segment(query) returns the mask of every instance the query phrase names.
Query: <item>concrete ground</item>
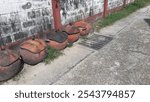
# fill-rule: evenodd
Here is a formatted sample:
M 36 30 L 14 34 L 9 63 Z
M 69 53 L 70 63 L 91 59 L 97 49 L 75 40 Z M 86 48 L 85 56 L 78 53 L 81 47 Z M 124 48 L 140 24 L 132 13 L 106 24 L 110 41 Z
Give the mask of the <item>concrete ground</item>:
M 43 63 L 37 64 L 39 65 L 33 66 L 25 65 L 25 67 L 20 74 L 10 80 L 6 82 L 0 84 L 9 85 L 20 85 L 24 84 L 37 85 L 46 85 L 50 84 L 59 85 L 80 85 L 84 84 L 89 85 L 139 85 L 147 84 L 150 85 L 150 25 L 143 19 L 150 19 L 150 6 L 141 9 L 127 17 L 117 22 L 112 25 L 102 29 L 98 32 L 94 32 L 94 34 L 108 36 L 113 37 L 113 40 L 102 48 L 98 50 L 95 50 L 91 48 L 80 45 L 77 43 L 72 47 L 64 50 L 64 55 L 55 60 L 50 64 L 46 65 Z

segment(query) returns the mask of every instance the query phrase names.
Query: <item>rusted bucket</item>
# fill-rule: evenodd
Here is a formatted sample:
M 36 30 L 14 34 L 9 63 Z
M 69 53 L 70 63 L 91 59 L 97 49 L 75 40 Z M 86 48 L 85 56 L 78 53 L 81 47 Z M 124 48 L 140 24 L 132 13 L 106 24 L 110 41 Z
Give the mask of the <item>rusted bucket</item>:
M 68 41 L 67 37 L 68 39 L 68 35 L 64 32 L 58 31 L 54 32 L 52 32 L 45 35 L 47 36 L 45 40 L 48 46 L 49 46 L 54 49 L 58 50 L 62 50 L 63 49 L 67 46 Z
M 17 53 L 11 50 L 5 49 L 1 50 L 0 51 L 0 81 L 4 81 L 9 79 L 13 77 L 21 71 L 23 67 L 23 62 L 20 57 Z
M 74 25 L 75 26 L 79 28 L 80 30 L 80 34 L 81 36 L 85 36 L 89 34 L 92 28 L 92 26 L 88 23 L 82 20 L 81 21 L 75 22 Z
M 39 63 L 39 62 L 43 61 L 44 57 L 45 59 L 46 53 L 46 43 L 41 39 L 32 39 L 28 40 L 22 43 L 20 47 L 20 54 L 24 62 L 30 65 L 34 65 Z
M 71 24 L 68 25 L 62 30 L 68 34 L 68 42 L 71 43 L 75 42 L 79 39 L 80 35 L 80 30 L 78 28 Z

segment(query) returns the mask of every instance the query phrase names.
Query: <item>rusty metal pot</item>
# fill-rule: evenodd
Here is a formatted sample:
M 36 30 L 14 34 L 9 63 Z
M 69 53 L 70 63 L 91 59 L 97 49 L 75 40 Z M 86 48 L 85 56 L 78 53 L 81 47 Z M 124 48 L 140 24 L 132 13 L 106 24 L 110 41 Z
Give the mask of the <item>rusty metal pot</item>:
M 92 26 L 88 23 L 82 20 L 81 21 L 75 22 L 74 25 L 75 26 L 79 28 L 80 30 L 80 35 L 83 36 L 88 35 L 90 32 L 92 28 Z
M 63 31 L 67 33 L 68 35 L 68 42 L 71 43 L 75 42 L 79 39 L 80 35 L 80 30 L 78 28 L 71 24 L 67 25 L 64 29 L 63 27 Z
M 11 50 L 5 49 L 1 50 L 0 51 L 0 81 L 4 81 L 9 79 L 13 77 L 22 70 L 23 66 L 23 62 L 20 57 L 17 53 Z
M 67 37 L 68 39 L 68 35 L 64 32 L 58 31 L 54 32 L 52 32 L 45 35 L 47 36 L 45 40 L 48 46 L 49 46 L 54 49 L 58 50 L 62 50 L 63 49 L 67 46 L 68 41 Z
M 44 57 L 45 59 L 46 53 L 46 43 L 41 39 L 32 39 L 28 40 L 22 43 L 20 47 L 20 54 L 24 62 L 30 65 L 34 65 L 39 63 L 39 62 L 43 61 Z

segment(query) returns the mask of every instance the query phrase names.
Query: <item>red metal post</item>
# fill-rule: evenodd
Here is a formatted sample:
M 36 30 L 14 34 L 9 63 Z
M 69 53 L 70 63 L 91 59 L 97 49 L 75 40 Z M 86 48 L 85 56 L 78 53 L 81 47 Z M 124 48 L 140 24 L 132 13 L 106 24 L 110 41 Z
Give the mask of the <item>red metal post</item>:
M 125 8 L 127 0 L 124 0 L 123 8 L 124 6 Z
M 55 30 L 60 30 L 62 26 L 61 24 L 61 20 L 60 9 L 60 0 L 52 0 L 52 7 L 53 11 L 54 23 Z
M 108 0 L 104 0 L 104 10 L 103 17 L 106 17 L 108 13 Z

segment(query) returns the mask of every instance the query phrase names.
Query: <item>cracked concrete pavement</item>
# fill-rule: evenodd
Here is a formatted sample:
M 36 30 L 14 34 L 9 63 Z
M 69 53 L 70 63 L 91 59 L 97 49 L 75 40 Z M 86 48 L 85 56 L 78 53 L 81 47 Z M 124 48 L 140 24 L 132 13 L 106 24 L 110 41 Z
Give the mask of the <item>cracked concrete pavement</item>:
M 113 37 L 113 40 L 102 48 L 98 50 L 94 50 L 90 48 L 82 46 L 77 43 L 71 48 L 64 49 L 64 55 L 55 60 L 51 64 L 47 65 L 43 63 L 37 64 L 39 65 L 33 66 L 25 65 L 25 67 L 21 73 L 12 79 L 2 84 L 7 85 L 18 85 L 22 84 L 41 85 L 48 85 L 46 84 L 55 85 L 111 85 L 145 85 L 150 84 L 150 25 L 143 19 L 150 19 L 150 6 L 143 8 L 123 19 L 118 21 L 112 25 L 102 29 L 98 32 L 94 32 L 94 34 L 101 35 L 109 36 Z
M 107 45 L 101 49 L 97 51 L 90 56 L 79 64 L 68 73 L 59 79 L 55 84 L 70 84 L 77 85 L 75 84 L 98 85 L 137 85 L 150 84 L 150 27 L 148 23 L 146 23 L 144 19 L 150 19 L 150 7 L 147 7 L 142 9 L 119 21 L 112 25 L 101 30 L 100 33 L 95 33 L 98 34 L 108 36 L 113 36 L 114 40 Z

